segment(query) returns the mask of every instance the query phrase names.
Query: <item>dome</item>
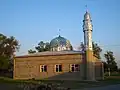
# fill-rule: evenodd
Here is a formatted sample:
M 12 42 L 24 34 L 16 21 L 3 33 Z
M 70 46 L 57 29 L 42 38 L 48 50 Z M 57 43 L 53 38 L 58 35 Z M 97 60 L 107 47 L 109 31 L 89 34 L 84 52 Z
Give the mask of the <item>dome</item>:
M 59 34 L 59 36 L 51 40 L 50 45 L 52 51 L 59 51 L 66 50 L 70 50 L 71 46 L 70 41 L 63 37 L 62 38 Z

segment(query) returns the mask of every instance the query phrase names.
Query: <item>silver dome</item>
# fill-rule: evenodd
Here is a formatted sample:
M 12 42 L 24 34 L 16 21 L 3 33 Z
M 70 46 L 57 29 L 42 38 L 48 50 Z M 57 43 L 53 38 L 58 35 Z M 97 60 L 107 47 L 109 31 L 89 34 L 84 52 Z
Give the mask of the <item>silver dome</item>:
M 59 36 L 51 40 L 50 44 L 51 48 L 55 48 L 60 46 L 64 46 L 68 48 L 72 47 L 71 46 L 70 42 L 68 42 L 70 41 L 65 38 L 63 36 L 62 38 L 59 34 Z

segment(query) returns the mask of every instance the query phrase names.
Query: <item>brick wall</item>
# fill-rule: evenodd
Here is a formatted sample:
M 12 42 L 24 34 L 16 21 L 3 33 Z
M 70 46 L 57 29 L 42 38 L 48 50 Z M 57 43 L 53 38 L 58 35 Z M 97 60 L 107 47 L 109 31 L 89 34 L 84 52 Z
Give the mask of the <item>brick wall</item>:
M 82 60 L 84 59 L 83 55 L 79 54 L 74 54 L 72 55 L 68 55 L 46 56 L 29 57 L 16 57 L 14 60 L 14 79 L 33 79 L 31 78 L 40 79 L 44 79 L 65 80 L 82 80 L 84 68 L 82 66 Z M 70 64 L 79 64 L 80 66 L 80 71 L 78 72 L 70 72 Z M 95 65 L 96 65 L 95 72 L 97 78 L 100 78 L 101 76 L 102 75 L 98 73 L 101 73 L 101 66 L 97 66 L 97 62 Z M 55 72 L 55 65 L 57 64 L 61 64 L 62 66 L 62 72 Z M 47 65 L 47 72 L 40 72 L 40 65 Z M 94 58 L 95 61 L 97 61 L 97 58 Z
M 80 68 L 80 72 L 69 72 L 70 70 L 70 64 L 79 64 L 80 66 L 82 59 L 82 55 L 78 54 L 74 54 L 76 55 L 67 55 L 53 56 L 49 56 L 33 57 L 29 57 L 19 58 L 15 58 L 14 63 L 14 79 L 31 79 L 29 78 L 43 79 L 47 78 L 48 79 L 81 79 L 80 77 L 80 73 L 82 73 L 82 68 Z M 62 66 L 62 72 L 55 72 L 55 65 L 57 64 L 61 64 Z M 47 72 L 40 72 L 40 65 L 43 65 L 41 64 L 47 65 Z

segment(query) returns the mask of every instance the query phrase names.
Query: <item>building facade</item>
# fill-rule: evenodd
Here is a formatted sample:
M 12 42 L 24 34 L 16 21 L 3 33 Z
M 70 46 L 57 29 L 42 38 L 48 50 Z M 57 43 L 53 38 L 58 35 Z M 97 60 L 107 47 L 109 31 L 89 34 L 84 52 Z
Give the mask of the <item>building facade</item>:
M 85 59 L 84 54 L 84 53 L 76 51 L 62 51 L 58 52 L 43 52 L 36 54 L 21 56 L 17 56 L 14 61 L 14 79 L 33 79 L 31 78 L 40 79 L 44 79 L 61 80 L 82 80 L 84 79 L 84 75 L 83 60 Z M 96 72 L 94 74 L 96 79 L 102 79 L 102 65 L 101 61 L 99 61 L 95 56 L 94 58 L 95 66 L 95 70 Z
M 51 51 L 43 52 L 27 55 L 20 56 L 16 56 L 14 60 L 14 79 L 32 79 L 32 78 L 36 79 L 40 79 L 59 80 L 94 80 L 103 79 L 103 65 L 101 61 L 93 55 L 92 42 L 92 22 L 89 12 L 88 14 L 87 10 L 84 16 L 83 24 L 84 40 L 84 44 L 85 46 L 84 51 L 75 51 L 70 49 L 72 45 L 70 44 L 69 40 L 66 39 L 62 37 L 61 36 L 57 37 L 50 42 L 51 47 Z

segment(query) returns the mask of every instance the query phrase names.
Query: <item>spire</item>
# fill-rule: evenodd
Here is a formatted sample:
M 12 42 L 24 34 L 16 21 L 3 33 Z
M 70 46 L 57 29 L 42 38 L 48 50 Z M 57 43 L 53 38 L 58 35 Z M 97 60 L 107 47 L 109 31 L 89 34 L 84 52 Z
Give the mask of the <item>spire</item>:
M 86 10 L 87 13 L 88 11 L 87 4 L 86 6 L 85 4 Z
M 60 33 L 61 29 L 59 29 L 59 36 L 60 38 Z
M 83 31 L 86 30 L 91 30 L 92 32 L 92 22 L 90 14 L 87 9 L 84 15 L 83 26 Z
M 89 6 L 85 5 L 86 9 L 86 11 L 84 15 L 84 20 L 91 20 L 90 13 L 88 11 L 88 7 Z

